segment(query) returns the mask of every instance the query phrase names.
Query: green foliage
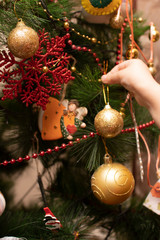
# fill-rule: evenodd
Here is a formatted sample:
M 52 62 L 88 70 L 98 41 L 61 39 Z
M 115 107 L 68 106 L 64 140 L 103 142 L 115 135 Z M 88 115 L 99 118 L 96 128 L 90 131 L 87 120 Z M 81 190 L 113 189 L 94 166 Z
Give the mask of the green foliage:
M 4 213 L 0 219 L 1 228 L 0 237 L 7 236 L 11 236 L 24 237 L 28 239 L 36 240 L 40 239 L 44 240 L 51 239 L 57 240 L 61 239 L 66 240 L 74 240 L 76 231 L 79 235 L 78 239 L 83 240 L 90 238 L 91 229 L 95 227 L 94 226 L 95 222 L 93 218 L 91 219 L 89 210 L 86 209 L 85 206 L 78 203 L 74 203 L 69 201 L 62 201 L 60 202 L 58 198 L 56 201 L 50 205 L 50 208 L 53 213 L 60 221 L 62 225 L 62 229 L 53 232 L 47 229 L 44 224 L 43 220 L 45 213 L 40 208 L 24 209 L 19 210 L 17 209 L 13 210 L 9 210 Z M 7 221 L 7 226 L 6 224 Z
M 120 239 L 134 240 L 135 238 L 138 240 L 159 240 L 160 238 L 160 234 L 159 229 L 160 225 L 159 216 L 144 207 L 143 207 L 142 203 L 138 204 L 136 199 L 134 199 L 129 209 L 128 210 L 117 217 L 115 223 L 115 229 L 117 233 L 117 238 Z
M 15 28 L 19 18 L 23 18 L 22 19 L 25 23 L 27 25 L 35 29 L 36 31 L 41 30 L 44 28 L 52 34 L 55 30 L 55 23 L 49 19 L 49 16 L 44 11 L 41 5 L 38 4 L 39 1 L 31 0 L 25 0 L 21 1 L 17 1 L 15 5 L 15 12 L 14 9 L 14 2 L 16 1 L 11 1 L 11 3 L 4 7 L 0 7 L 0 24 L 1 42 L 6 45 L 6 38 L 12 29 Z M 64 13 L 64 8 L 65 10 L 65 14 L 69 14 L 70 11 L 72 6 L 71 2 L 68 2 L 68 0 L 61 0 L 54 4 L 47 0 L 45 5 L 53 17 L 54 20 L 58 20 L 56 19 L 61 17 Z M 59 29 L 57 27 L 57 33 L 59 33 Z M 63 23 L 61 25 L 63 28 Z
M 10 210 L 7 211 L 1 216 L 0 220 L 1 228 L 0 235 L 1 237 L 5 236 L 9 236 L 24 237 L 28 239 L 36 240 L 41 239 L 51 239 L 52 233 L 46 229 L 43 223 L 43 212 L 38 209 L 34 209 L 29 211 L 24 209 L 20 210 L 15 210 L 10 211 Z
M 19 156 L 25 156 L 29 151 L 33 145 L 34 138 L 33 140 L 34 135 L 37 130 L 37 122 L 38 122 L 36 113 L 33 112 L 31 108 L 26 108 L 25 105 L 15 100 L 5 100 L 7 101 L 2 101 L 0 102 L 1 108 L 1 117 L 0 122 L 1 120 L 1 125 L 0 134 L 1 142 L 0 146 L 4 148 L 5 150 L 9 152 L 11 157 L 15 158 Z
M 77 99 L 81 106 L 87 107 L 88 113 L 84 120 L 87 125 L 85 129 L 79 129 L 74 135 L 74 140 L 90 133 L 95 132 L 95 137 L 89 137 L 85 140 L 82 140 L 72 147 L 48 154 L 41 158 L 45 170 L 51 175 L 52 167 L 56 166 L 57 162 L 59 167 L 53 178 L 48 178 L 48 187 L 45 191 L 47 194 L 48 205 L 55 215 L 61 222 L 64 227 L 60 230 L 53 233 L 45 228 L 43 221 L 44 213 L 41 207 L 36 206 L 35 208 L 27 209 L 13 209 L 8 206 L 5 212 L 0 218 L 0 227 L 1 225 L 0 237 L 7 235 L 12 235 L 18 237 L 24 237 L 31 240 L 45 239 L 70 240 L 75 239 L 74 232 L 79 232 L 79 239 L 83 240 L 90 239 L 97 239 L 93 236 L 90 236 L 93 228 L 99 226 L 106 230 L 106 239 L 108 239 L 112 231 L 116 232 L 118 240 L 123 239 L 157 240 L 160 238 L 159 231 L 159 217 L 139 204 L 139 199 L 135 199 L 136 203 L 128 201 L 126 204 L 115 206 L 108 206 L 101 203 L 93 196 L 90 185 L 90 178 L 92 173 L 103 163 L 103 159 L 105 152 L 104 144 L 101 137 L 97 135 L 94 125 L 94 119 L 97 113 L 103 109 L 105 104 L 103 92 L 102 84 L 99 80 L 103 71 L 97 64 L 91 53 L 74 50 L 66 43 L 65 52 L 71 55 L 70 67 L 73 63 L 75 58 L 76 67 L 77 71 L 73 74 L 75 78 L 74 82 L 68 84 L 65 98 L 69 99 Z M 27 25 L 33 28 L 37 31 L 44 28 L 52 37 L 58 35 L 63 36 L 66 32 L 63 27 L 63 17 L 66 16 L 70 19 L 70 27 L 75 29 L 76 32 L 80 32 L 80 36 L 73 31 L 70 31 L 71 39 L 74 45 L 85 46 L 95 52 L 103 65 L 104 61 L 108 61 L 108 71 L 114 67 L 116 59 L 117 42 L 119 30 L 115 30 L 108 25 L 100 24 L 92 24 L 85 21 L 81 15 L 72 11 L 72 6 L 76 3 L 66 0 L 59 0 L 55 3 L 48 0 L 42 2 L 48 10 L 49 14 L 45 13 L 41 5 L 36 0 L 25 0 L 16 2 L 16 14 L 18 18 L 22 18 Z M 54 141 L 43 141 L 38 126 L 38 110 L 33 106 L 27 107 L 16 100 L 5 100 L 4 102 L 0 101 L 0 145 L 1 155 L 0 160 L 23 157 L 31 151 L 52 149 L 56 146 L 61 146 L 62 143 L 68 143 L 67 139 L 61 139 Z M 134 154 L 136 150 L 135 133 L 125 133 L 117 136 L 117 137 L 106 140 L 106 145 L 110 154 L 114 161 L 120 162 L 125 164 L 132 163 Z M 14 10 L 14 1 L 10 1 L 9 5 L 2 5 L 0 11 L 0 30 L 2 43 L 6 43 L 6 38 L 11 30 L 16 26 L 17 20 Z M 120 103 L 124 102 L 127 94 L 125 90 L 119 85 L 109 86 L 110 92 L 110 103 L 111 107 L 119 111 L 120 107 Z M 138 125 L 151 120 L 149 113 L 143 108 L 138 106 L 133 100 L 134 109 Z M 149 28 L 144 22 L 140 23 L 134 20 L 134 29 L 135 41 L 138 42 L 140 36 L 146 32 Z M 152 152 L 155 148 L 154 144 L 159 132 L 155 126 L 149 128 L 146 133 L 147 139 L 150 141 Z M 124 128 L 133 128 L 133 124 L 128 104 L 126 104 L 126 116 L 124 120 Z M 25 168 L 27 164 L 22 164 L 18 167 L 8 165 L 5 170 L 9 176 L 14 171 L 20 171 Z M 124 57 L 130 41 L 129 36 L 131 30 L 127 27 L 124 34 Z M 4 182 L 2 178 L 1 185 L 2 191 L 6 194 L 12 184 L 11 182 Z M 96 44 L 83 37 L 83 33 L 91 38 L 96 37 L 102 44 Z M 6 196 L 7 201 L 13 196 Z M 61 99 L 61 96 L 55 96 L 56 98 Z M 50 13 L 54 19 L 49 18 Z M 62 21 L 56 21 L 59 17 Z M 108 44 L 104 44 L 107 40 Z

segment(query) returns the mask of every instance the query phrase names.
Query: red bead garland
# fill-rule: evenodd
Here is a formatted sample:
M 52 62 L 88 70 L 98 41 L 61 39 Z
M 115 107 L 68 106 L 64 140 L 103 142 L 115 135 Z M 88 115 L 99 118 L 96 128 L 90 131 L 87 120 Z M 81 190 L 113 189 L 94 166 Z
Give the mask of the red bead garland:
M 118 65 L 120 62 L 121 58 L 120 54 L 121 56 L 121 50 L 120 52 L 121 46 L 121 35 L 119 35 L 119 37 L 117 41 L 117 50 L 116 54 L 117 54 L 116 60 L 117 60 L 115 63 L 115 65 Z M 126 27 L 127 27 L 126 21 L 127 23 L 128 21 L 126 17 L 125 19 L 121 29 L 121 32 L 124 32 Z
M 31 158 L 35 159 L 39 157 L 39 156 L 43 157 L 46 154 L 50 154 L 54 152 L 58 152 L 59 150 L 74 146 L 74 144 L 80 143 L 80 142 L 85 140 L 89 137 L 93 138 L 94 137 L 97 135 L 98 135 L 98 133 L 90 132 L 90 134 L 88 135 L 83 135 L 82 138 L 76 138 L 76 140 L 74 141 L 69 141 L 68 144 L 64 144 L 64 143 L 59 147 L 60 146 L 55 146 L 54 149 L 50 149 L 49 147 L 46 152 L 44 151 L 40 151 L 40 153 L 33 153 L 32 157 L 28 156 L 30 155 L 26 155 L 24 158 L 20 157 L 16 160 L 14 159 L 9 160 L 11 161 L 4 160 L 1 164 L 0 162 L 0 166 L 7 166 L 9 164 L 13 164 L 17 162 L 22 162 L 24 160 L 29 161 L 30 159 Z M 140 130 L 148 127 L 154 124 L 156 122 L 153 120 L 149 122 L 144 124 L 139 125 L 138 127 Z M 127 133 L 134 132 L 135 130 L 134 126 L 133 128 L 124 129 L 120 132 L 123 133 Z
M 47 149 L 47 151 L 46 152 L 42 151 L 40 151 L 39 155 L 38 153 L 34 153 L 32 154 L 32 158 L 34 159 L 38 158 L 38 156 L 44 157 L 43 156 L 46 154 L 51 154 L 53 152 L 57 152 L 61 149 L 65 149 L 66 147 L 70 147 L 74 145 L 75 144 L 79 143 L 83 140 L 87 139 L 89 137 L 94 137 L 95 135 L 96 134 L 92 132 L 87 136 L 88 135 L 83 135 L 81 139 L 79 138 L 75 138 L 77 139 L 73 142 L 74 141 L 69 141 L 68 144 L 64 144 L 64 143 L 60 146 L 62 147 L 55 146 L 54 149 L 49 149 L 51 148 Z M 0 163 L 0 167 L 2 164 L 3 166 L 7 166 L 9 164 L 13 164 L 17 162 L 22 162 L 24 160 L 28 161 L 31 158 L 28 154 L 25 158 L 19 157 L 16 161 L 15 159 L 11 159 L 10 161 L 5 160 L 3 163 Z
M 138 126 L 138 129 L 141 130 L 154 124 L 156 122 L 153 120 L 145 124 L 143 124 Z M 134 126 L 133 128 L 123 129 L 122 129 L 121 133 L 125 133 L 134 132 L 135 130 Z
M 98 62 L 101 60 L 98 58 L 97 59 L 97 55 L 94 51 L 93 53 L 92 50 L 87 48 L 87 47 L 84 46 L 84 47 L 74 45 L 72 42 L 72 40 L 68 40 L 68 44 L 71 46 L 72 50 L 82 51 L 85 52 L 90 52 L 88 53 L 92 54 L 93 58 L 94 58 L 96 63 L 97 63 L 100 68 L 102 67 L 102 64 Z
M 21 158 L 20 156 L 17 161 L 20 162 L 24 161 L 23 160 L 22 156 Z M 15 161 L 16 160 L 12 159 L 14 162 L 15 164 Z
M 11 159 L 10 163 L 13 164 L 17 161 L 15 159 Z

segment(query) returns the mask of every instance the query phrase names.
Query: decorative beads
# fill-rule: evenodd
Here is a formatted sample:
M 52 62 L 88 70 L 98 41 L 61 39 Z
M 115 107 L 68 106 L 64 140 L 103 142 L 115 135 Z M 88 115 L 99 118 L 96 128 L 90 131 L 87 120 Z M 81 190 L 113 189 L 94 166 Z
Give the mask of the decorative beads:
M 33 153 L 32 158 L 34 159 L 38 157 L 39 156 L 43 157 L 46 154 L 51 154 L 53 152 L 57 152 L 61 149 L 65 149 L 65 148 L 74 146 L 74 144 L 81 143 L 79 142 L 84 141 L 90 137 L 92 138 L 96 136 L 94 135 L 98 135 L 98 133 L 90 132 L 90 134 L 88 135 L 83 135 L 81 139 L 79 138 L 78 138 L 74 141 L 69 141 L 68 144 L 62 144 L 61 147 L 55 146 L 54 149 L 47 149 L 47 151 L 46 152 L 42 151 L 41 150 L 39 154 L 37 153 Z M 13 159 L 12 159 L 9 161 L 6 160 L 1 163 L 0 162 L 0 166 L 7 166 L 9 164 L 13 164 L 17 162 L 22 162 L 24 160 L 28 161 L 29 159 L 30 161 L 30 156 L 28 155 L 26 155 L 25 158 L 19 157 L 17 160 Z M 154 124 L 155 123 L 153 119 L 152 121 L 149 122 L 138 126 L 138 127 L 140 130 L 150 126 Z M 135 130 L 134 126 L 133 128 L 124 129 L 120 132 L 123 133 L 127 133 L 134 132 Z
M 69 141 L 68 146 L 73 146 L 73 142 L 71 141 Z
M 87 135 L 83 135 L 82 138 L 83 139 L 87 139 Z
M 10 163 L 13 164 L 17 161 L 15 159 L 11 159 Z
M 55 148 L 54 146 L 54 151 L 57 152 L 59 151 L 59 147 L 57 145 Z
M 144 129 L 147 127 L 148 127 L 154 124 L 156 122 L 153 120 L 145 124 L 143 124 L 138 126 L 139 130 Z M 120 132 L 122 133 L 126 133 L 135 132 L 135 128 L 133 126 L 132 128 L 124 129 Z
M 92 50 L 87 48 L 87 47 L 84 46 L 84 47 L 73 45 L 71 40 L 68 40 L 68 44 L 71 46 L 72 50 L 77 50 L 79 51 L 90 52 L 88 53 L 92 54 L 93 58 L 94 58 L 96 63 L 97 63 L 100 68 L 101 68 L 102 65 L 99 63 L 100 59 L 96 57 L 98 56 L 97 55 L 94 51 L 93 53 Z M 75 66 L 74 68 L 73 66 L 71 69 L 72 72 L 75 72 L 76 70 Z
M 43 151 L 42 150 L 39 154 L 40 156 L 44 156 L 45 152 Z
M 127 18 L 123 21 L 125 22 L 122 24 L 121 30 L 121 34 L 118 34 L 117 45 L 117 50 L 116 54 L 117 54 L 115 65 L 118 65 L 120 63 L 121 57 L 121 53 L 120 48 L 121 50 L 121 43 L 122 45 L 121 41 L 122 35 L 120 35 L 124 33 L 122 32 L 124 32 L 127 25 L 126 22 L 128 21 Z
M 69 31 L 69 30 L 73 32 L 79 36 L 86 39 L 90 41 L 94 44 L 100 44 L 105 45 L 103 44 L 108 45 L 109 43 L 113 43 L 116 39 L 117 41 L 117 38 L 112 39 L 108 41 L 104 42 L 101 41 L 96 39 L 95 37 L 90 37 L 87 35 L 82 34 L 78 31 L 74 30 L 76 29 L 71 27 L 70 29 L 69 20 L 67 18 L 61 19 L 58 18 L 56 19 L 51 15 L 47 8 L 45 8 L 44 3 L 43 5 L 41 1 L 38 2 L 38 3 L 43 9 L 43 10 L 48 16 L 52 21 L 59 21 L 63 22 L 63 27 L 67 30 L 65 31 Z
M 66 144 L 63 143 L 61 146 L 62 149 L 65 149 L 66 148 Z
M 30 160 L 30 156 L 28 154 L 25 158 L 26 161 Z
M 17 161 L 20 162 L 24 161 L 23 160 L 22 156 L 21 158 L 20 156 Z M 14 159 L 10 160 L 15 162 L 15 160 Z
M 52 149 L 47 149 L 47 153 L 50 154 L 52 153 Z
M 64 149 L 68 147 L 72 147 L 73 145 L 81 142 L 82 141 L 83 141 L 89 137 L 93 137 L 96 135 L 92 132 L 91 131 L 90 135 L 86 136 L 88 135 L 83 135 L 81 139 L 77 137 L 75 141 L 69 141 L 68 144 L 63 143 L 61 146 L 62 147 L 56 146 L 55 145 L 54 149 L 47 149 L 47 151 L 46 152 L 42 151 L 40 151 L 39 155 L 38 153 L 34 153 L 32 154 L 32 158 L 35 159 L 39 156 L 43 157 L 46 154 L 51 154 L 53 152 L 57 152 L 61 149 Z M 18 160 L 12 159 L 9 161 L 6 160 L 1 163 L 0 162 L 0 166 L 3 165 L 3 166 L 7 166 L 9 164 L 13 164 L 17 162 L 22 162 L 24 160 L 28 161 L 29 159 L 30 161 L 30 156 L 28 155 L 27 154 L 25 158 L 20 157 L 17 159 Z
M 95 133 L 94 132 L 90 132 L 90 137 L 94 137 L 95 135 Z
M 5 160 L 3 163 L 4 166 L 8 165 L 8 161 Z
M 32 156 L 32 158 L 36 159 L 38 156 L 35 152 Z

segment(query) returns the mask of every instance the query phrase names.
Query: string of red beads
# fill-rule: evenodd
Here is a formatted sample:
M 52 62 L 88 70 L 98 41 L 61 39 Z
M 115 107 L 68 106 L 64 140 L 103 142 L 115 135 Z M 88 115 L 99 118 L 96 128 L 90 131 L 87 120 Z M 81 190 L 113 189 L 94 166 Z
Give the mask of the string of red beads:
M 60 151 L 61 149 L 65 149 L 65 148 L 74 146 L 74 144 L 80 143 L 80 142 L 85 140 L 89 137 L 96 137 L 94 136 L 99 134 L 98 133 L 90 132 L 90 134 L 88 135 L 83 135 L 82 138 L 78 138 L 74 141 L 70 141 L 66 144 L 64 143 L 60 146 L 56 146 L 52 149 L 47 149 L 47 151 L 40 151 L 40 153 L 33 153 L 32 156 L 26 155 L 24 158 L 20 157 L 17 159 L 11 159 L 10 161 L 4 160 L 4 161 L 0 163 L 0 166 L 7 166 L 9 164 L 15 164 L 17 162 L 29 161 L 31 158 L 35 159 L 39 157 L 39 156 L 43 157 L 46 154 L 51 154 L 51 153 Z M 155 121 L 153 120 L 149 122 L 138 126 L 139 130 L 145 129 L 145 128 L 149 127 L 155 123 Z M 127 133 L 134 132 L 135 130 L 134 126 L 133 128 L 124 129 L 120 132 L 123 133 Z
M 115 65 L 118 65 L 120 62 L 121 58 L 120 54 L 121 56 L 121 38 L 119 34 L 119 37 L 117 41 L 117 50 L 116 55 L 117 53 L 116 61 Z M 126 23 L 128 22 L 127 18 L 124 19 L 124 24 L 123 22 L 121 30 L 124 32 L 127 25 Z
M 138 126 L 138 129 L 141 130 L 146 128 L 149 127 L 155 123 L 155 121 L 153 120 L 147 123 L 143 124 L 142 124 Z M 122 129 L 121 133 L 125 133 L 134 132 L 135 130 L 135 129 L 133 126 L 132 128 L 124 129 Z
M 75 144 L 79 143 L 83 140 L 85 140 L 89 137 L 95 137 L 96 134 L 94 132 L 90 132 L 90 134 L 88 135 L 83 135 L 82 138 L 76 138 L 75 141 L 70 141 L 66 144 L 64 143 L 60 146 L 56 146 L 52 149 L 50 149 L 50 148 L 45 151 L 40 151 L 40 153 L 33 153 L 32 156 L 26 155 L 24 158 L 20 157 L 17 159 L 12 159 L 9 161 L 6 160 L 1 163 L 0 162 L 0 166 L 7 166 L 9 164 L 13 164 L 17 162 L 28 161 L 32 158 L 35 159 L 39 157 L 39 156 L 43 157 L 46 154 L 52 154 L 50 153 L 61 151 L 59 150 L 64 149 L 68 147 L 72 147 Z
M 68 44 L 70 45 L 73 50 L 81 51 L 90 53 L 93 57 L 94 58 L 96 63 L 97 63 L 99 67 L 102 67 L 102 64 L 98 62 L 101 60 L 98 58 L 96 53 L 91 51 L 93 50 L 89 48 L 88 48 L 84 46 L 84 47 L 74 45 L 72 42 L 72 40 L 68 40 Z

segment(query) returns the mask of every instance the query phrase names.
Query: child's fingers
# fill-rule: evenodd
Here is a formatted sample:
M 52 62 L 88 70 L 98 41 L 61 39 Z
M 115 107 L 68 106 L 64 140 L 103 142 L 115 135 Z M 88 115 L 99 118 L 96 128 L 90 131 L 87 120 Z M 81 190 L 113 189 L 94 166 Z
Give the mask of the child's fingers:
M 132 62 L 132 60 L 127 60 L 129 61 L 125 61 L 119 64 L 113 68 L 110 72 L 106 74 L 101 77 L 103 83 L 112 84 L 120 84 L 121 79 L 122 75 L 121 71 L 127 68 Z
M 115 72 L 115 73 L 110 72 L 107 74 L 102 76 L 101 79 L 103 83 L 108 84 L 120 84 L 121 78 L 119 72 Z
M 125 61 L 121 63 L 120 63 L 113 68 L 110 72 L 113 73 L 115 73 L 122 70 L 126 68 L 131 64 L 132 60 L 129 60 Z

